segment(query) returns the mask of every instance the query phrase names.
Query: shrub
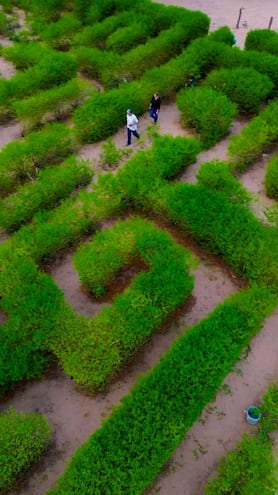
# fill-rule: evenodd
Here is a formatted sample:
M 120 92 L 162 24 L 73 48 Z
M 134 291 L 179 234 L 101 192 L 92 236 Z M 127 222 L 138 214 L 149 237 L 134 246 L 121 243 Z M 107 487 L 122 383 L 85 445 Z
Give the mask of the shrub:
M 247 33 L 245 41 L 245 50 L 253 50 L 263 52 L 267 52 L 274 55 L 278 56 L 278 35 L 275 31 L 268 29 L 254 29 L 256 30 L 251 30 Z
M 274 228 L 266 227 L 247 209 L 237 203 L 229 201 L 218 191 L 190 184 L 182 183 L 160 190 L 159 205 L 164 204 L 164 215 L 188 231 L 204 246 L 212 252 L 220 254 L 240 276 L 248 278 L 250 285 L 266 285 L 270 287 L 276 292 L 278 288 L 278 240 Z M 153 196 L 152 198 L 153 204 L 152 208 L 156 207 Z
M 36 176 L 37 168 L 42 168 L 51 163 L 59 163 L 78 148 L 77 147 L 70 129 L 65 125 L 57 123 L 47 124 L 42 130 L 28 134 L 24 140 L 9 143 L 0 151 L 0 190 L 1 196 L 5 196 L 14 190 L 20 183 Z
M 21 0 L 22 8 L 24 8 L 32 13 L 33 17 L 41 21 L 46 22 L 51 22 L 59 19 L 61 12 L 65 9 L 66 5 L 66 0 L 44 0 L 43 2 L 39 2 L 36 0 Z
M 9 80 L 0 80 L 0 105 L 6 106 L 9 102 L 19 98 L 28 96 L 40 89 L 48 89 L 56 85 L 59 85 L 64 83 L 75 76 L 77 72 L 77 62 L 74 57 L 67 54 L 56 52 L 44 55 L 40 61 L 40 62 L 29 68 L 24 71 L 19 72 Z
M 83 103 L 96 91 L 90 83 L 77 78 L 69 80 L 65 83 L 53 88 L 36 93 L 36 95 L 25 99 L 13 102 L 12 106 L 15 110 L 17 119 L 22 123 L 24 133 L 37 126 L 50 120 L 65 118 L 76 107 Z
M 127 25 L 130 21 L 133 15 L 131 11 L 123 12 L 116 15 L 107 17 L 101 22 L 96 22 L 92 25 L 84 27 L 82 31 L 73 36 L 73 45 L 80 45 L 92 47 L 103 48 L 105 47 L 105 42 L 109 35 L 115 31 L 120 27 Z
M 246 206 L 251 200 L 251 196 L 242 185 L 240 181 L 236 177 L 232 175 L 229 165 L 216 159 L 202 164 L 196 175 L 199 184 L 210 189 L 219 191 L 229 199 L 234 202 L 238 202 Z
M 149 337 L 153 331 L 158 329 L 168 315 L 173 311 L 189 296 L 193 286 L 193 280 L 188 269 L 189 256 L 181 246 L 177 246 L 166 232 L 156 229 L 151 223 L 141 219 L 135 219 L 119 223 L 107 231 L 97 234 L 91 244 L 84 245 L 75 257 L 75 262 L 78 268 L 81 279 L 89 289 L 98 295 L 102 294 L 114 275 L 139 255 L 145 265 L 149 265 L 150 271 L 140 273 L 123 293 L 115 298 L 112 306 L 104 308 L 93 320 L 77 325 L 68 324 L 67 339 L 63 330 L 50 344 L 53 351 L 59 358 L 64 369 L 80 384 L 87 387 L 93 393 L 104 389 L 105 385 L 118 373 L 120 366 L 128 360 L 131 356 Z
M 38 272 L 36 266 L 27 257 L 22 255 L 24 251 L 9 253 L 10 259 L 1 259 L 3 270 L 0 277 L 1 308 L 9 317 L 6 323 L 1 326 L 0 339 L 0 396 L 15 384 L 24 379 L 31 379 L 35 377 L 40 377 L 53 358 L 50 354 L 46 344 L 47 340 L 57 331 L 57 315 L 61 315 L 64 303 L 62 293 L 51 278 L 47 275 Z
M 209 33 L 208 38 L 213 41 L 217 42 L 221 42 L 226 44 L 230 46 L 233 46 L 235 42 L 235 36 L 231 30 L 229 26 L 223 26 Z
M 236 105 L 229 100 L 226 96 L 210 88 L 200 88 L 196 87 L 183 90 L 177 95 L 177 105 L 182 115 L 182 123 L 186 126 L 193 127 L 200 136 L 201 145 L 205 148 L 209 148 L 219 141 L 228 131 L 233 119 L 237 112 Z
M 111 81 L 111 72 L 110 67 L 113 67 L 118 64 L 120 66 L 121 57 L 115 53 L 102 50 L 97 48 L 79 47 L 73 51 L 78 63 L 79 70 L 86 74 L 89 77 L 100 80 L 103 84 Z
M 269 161 L 266 168 L 265 183 L 265 188 L 267 196 L 274 199 L 278 200 L 278 154 L 275 154 Z
M 127 102 L 133 101 L 133 110 L 138 117 L 144 112 L 148 105 L 150 95 L 145 95 L 141 90 L 141 83 L 133 82 L 132 84 L 124 85 L 119 89 L 115 89 L 105 93 L 100 93 L 78 108 L 73 112 L 74 131 L 77 137 L 80 142 L 94 142 L 105 139 L 117 131 L 120 126 L 126 123 L 126 111 L 128 107 Z
M 274 85 L 268 76 L 261 74 L 252 68 L 243 68 L 224 69 L 214 70 L 210 72 L 204 82 L 204 86 L 212 88 L 225 94 L 230 98 L 230 100 L 237 104 L 240 113 L 247 114 L 258 113 L 261 104 L 271 95 Z
M 271 144 L 277 140 L 278 132 L 278 125 L 277 121 L 278 111 L 278 104 L 276 100 L 274 100 L 258 116 L 254 118 L 244 127 L 239 135 L 233 136 L 231 138 L 228 147 L 229 162 L 231 163 L 231 167 L 243 171 L 249 166 L 265 152 L 269 149 Z
M 33 216 L 38 210 L 54 208 L 60 200 L 68 196 L 76 187 L 85 185 L 89 183 L 93 174 L 92 170 L 85 161 L 78 162 L 74 157 L 72 157 L 58 167 L 49 167 L 39 172 L 36 181 L 26 184 L 20 187 L 15 195 L 9 196 L 1 202 L 0 225 L 10 232 L 17 229 L 24 223 L 32 219 Z
M 3 11 L 1 9 L 0 14 L 0 34 L 6 36 L 10 36 L 13 31 L 14 26 L 16 23 L 16 16 L 12 16 L 8 15 Z
M 18 413 L 12 408 L 10 408 L 0 414 L 0 436 L 1 440 L 0 449 L 0 462 L 1 468 L 0 489 L 1 493 L 5 493 L 18 479 L 21 474 L 33 463 L 39 459 L 49 444 L 52 431 L 47 419 L 43 416 L 33 413 Z
M 68 50 L 71 45 L 72 36 L 81 29 L 82 25 L 80 21 L 75 15 L 69 13 L 64 15 L 56 22 L 48 24 L 47 26 L 40 34 L 41 39 L 47 43 L 51 48 L 61 50 Z
M 21 42 L 10 46 L 6 46 L 2 48 L 1 53 L 2 56 L 10 61 L 15 65 L 18 70 L 25 69 L 40 62 L 41 58 L 46 54 L 51 52 L 46 47 L 41 44 L 37 42 Z
M 140 15 L 136 22 L 131 23 L 127 26 L 118 29 L 111 34 L 109 36 L 106 41 L 106 49 L 115 51 L 115 52 L 120 54 L 124 53 L 138 45 L 143 43 L 150 37 L 152 37 L 155 31 L 155 26 L 151 19 Z

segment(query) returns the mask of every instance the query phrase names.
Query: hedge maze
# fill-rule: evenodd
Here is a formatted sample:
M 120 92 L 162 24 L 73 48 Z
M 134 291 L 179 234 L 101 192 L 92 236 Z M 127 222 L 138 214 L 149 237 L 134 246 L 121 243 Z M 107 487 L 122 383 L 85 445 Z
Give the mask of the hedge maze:
M 0 54 L 16 66 L 17 74 L 10 79 L 0 79 L 0 118 L 2 123 L 21 121 L 23 136 L 20 141 L 7 144 L 0 150 L 0 226 L 9 236 L 0 246 L 0 306 L 7 318 L 0 331 L 0 392 L 2 397 L 25 381 L 43 376 L 50 364 L 56 361 L 85 393 L 96 394 L 107 389 L 146 342 L 190 295 L 195 284 L 191 271 L 193 257 L 190 251 L 177 244 L 162 224 L 175 225 L 185 238 L 192 237 L 203 249 L 221 256 L 227 265 L 246 280 L 246 287 L 228 298 L 195 326 L 186 329 L 152 370 L 140 378 L 130 393 L 77 452 L 49 494 L 140 495 L 154 480 L 204 408 L 214 397 L 223 380 L 278 303 L 278 239 L 276 225 L 262 225 L 249 208 L 251 198 L 240 182 L 240 173 L 277 145 L 278 133 L 277 121 L 278 57 L 274 50 L 269 50 L 269 33 L 251 32 L 244 51 L 233 46 L 233 33 L 226 27 L 208 35 L 209 19 L 205 14 L 143 1 L 107 0 L 45 1 L 42 6 L 34 0 L 4 0 L 0 20 L 13 42 L 11 46 L 1 48 Z M 195 136 L 189 138 L 154 135 L 150 148 L 142 146 L 118 171 L 95 175 L 91 164 L 75 157 L 82 145 L 110 138 L 124 124 L 128 101 L 138 116 L 146 112 L 151 94 L 159 88 L 163 101 L 177 103 L 183 125 L 193 129 Z M 44 450 L 51 440 L 51 429 L 46 419 L 37 415 L 26 417 L 10 410 L 0 414 L 0 429 L 14 431 L 0 447 L 0 470 L 6 469 L 0 493 L 4 493 Z M 100 298 L 123 269 L 136 263 L 141 270 L 127 288 L 94 318 L 87 318 L 73 311 L 45 267 L 70 248 L 74 250 L 73 261 L 83 289 Z M 230 139 L 228 162 L 214 161 L 201 165 L 195 185 L 180 181 L 179 174 L 195 162 L 200 152 L 211 147 L 229 132 L 230 125 L 237 114 L 248 116 L 248 123 L 240 134 Z M 266 193 L 276 200 L 278 187 L 277 155 L 266 166 Z M 14 6 L 25 10 L 26 28 L 14 33 L 11 24 Z M 27 432 L 19 449 L 17 463 L 12 463 L 13 447 L 20 435 L 19 431 Z M 197 81 L 197 88 L 185 88 L 186 81 L 193 72 Z M 99 227 L 110 218 L 115 225 L 102 231 Z M 71 126 L 62 121 L 66 116 L 71 116 Z

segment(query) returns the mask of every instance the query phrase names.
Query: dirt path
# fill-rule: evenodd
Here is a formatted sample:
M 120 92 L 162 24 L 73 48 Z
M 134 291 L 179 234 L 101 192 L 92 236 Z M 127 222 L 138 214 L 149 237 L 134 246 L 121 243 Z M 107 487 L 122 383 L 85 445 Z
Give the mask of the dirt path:
M 118 404 L 121 397 L 129 392 L 139 375 L 151 369 L 169 347 L 177 335 L 190 325 L 194 325 L 232 292 L 238 291 L 238 281 L 214 258 L 198 252 L 199 265 L 196 271 L 193 295 L 169 326 L 167 333 L 154 335 L 136 362 L 123 377 L 111 386 L 107 393 L 91 398 L 79 392 L 72 381 L 57 367 L 49 372 L 46 378 L 22 386 L 5 401 L 0 404 L 0 410 L 5 410 L 9 404 L 22 411 L 39 411 L 47 416 L 54 427 L 54 444 L 41 464 L 33 469 L 30 477 L 14 491 L 13 495 L 44 495 L 64 470 L 66 462 L 80 445 L 85 442 L 89 435 L 99 427 L 103 418 L 109 413 L 113 404 Z M 229 374 L 225 381 L 226 386 L 217 395 L 212 405 L 208 406 L 175 453 L 168 467 L 146 494 L 177 495 L 204 495 L 203 487 L 217 465 L 220 456 L 235 445 L 244 431 L 252 428 L 245 420 L 244 409 L 250 404 L 258 401 L 272 378 L 278 379 L 278 310 L 266 321 L 261 333 L 251 342 L 251 352 L 236 365 L 234 372 Z M 51 274 L 65 293 L 65 298 L 77 311 L 91 317 L 102 307 L 82 292 L 71 261 L 72 253 L 68 254 L 51 266 Z M 244 6 L 237 0 L 232 2 L 211 0 L 171 1 L 164 2 L 206 11 L 212 18 L 212 29 L 231 22 L 235 25 L 239 8 Z M 278 21 L 277 2 L 267 0 L 262 4 L 256 0 L 252 0 L 252 7 L 245 5 L 244 16 L 248 23 L 248 28 L 241 27 L 237 33 L 238 44 L 242 43 L 247 29 L 251 27 L 265 27 L 270 15 L 276 14 L 274 23 Z M 263 219 L 263 208 L 272 203 L 264 194 L 263 185 L 266 159 L 260 161 L 241 177 L 245 187 L 256 194 L 258 199 L 254 204 L 254 210 Z M 162 134 L 189 135 L 180 125 L 179 113 L 176 105 L 163 105 L 159 121 Z M 195 182 L 195 175 L 201 163 L 216 158 L 225 160 L 228 138 L 200 155 L 198 161 L 182 175 L 181 180 Z M 82 147 L 78 157 L 88 158 L 94 165 L 101 150 L 101 142 Z M 0 128 L 0 147 L 18 138 L 18 131 L 14 125 Z M 125 127 L 113 137 L 117 146 L 122 147 L 126 142 Z M 230 132 L 238 133 L 244 124 L 243 120 L 235 120 Z M 140 133 L 150 122 L 150 118 L 146 115 L 140 119 Z M 131 148 L 138 149 L 138 144 L 134 143 Z M 0 73 L 3 67 L 0 57 Z

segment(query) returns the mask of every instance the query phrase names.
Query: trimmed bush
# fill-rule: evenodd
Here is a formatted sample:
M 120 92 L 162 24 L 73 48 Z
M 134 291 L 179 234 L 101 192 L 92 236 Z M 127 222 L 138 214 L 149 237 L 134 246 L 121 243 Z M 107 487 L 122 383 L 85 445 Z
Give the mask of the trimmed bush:
M 277 154 L 271 158 L 268 163 L 266 168 L 265 183 L 265 188 L 267 196 L 274 199 L 278 200 L 278 154 Z
M 177 97 L 177 105 L 181 113 L 183 125 L 193 127 L 200 136 L 200 142 L 204 148 L 209 148 L 218 142 L 228 131 L 233 119 L 237 113 L 237 107 L 231 100 L 224 95 L 210 88 L 196 88 L 188 88 L 180 92 Z
M 18 184 L 36 177 L 37 172 L 36 168 L 43 168 L 50 163 L 54 163 L 58 164 L 74 151 L 78 149 L 71 131 L 67 126 L 57 123 L 47 124 L 41 131 L 33 132 L 27 135 L 23 141 L 17 141 L 9 143 L 0 151 L 0 195 L 5 196 L 14 191 Z
M 76 187 L 88 184 L 91 180 L 93 172 L 86 161 L 77 162 L 76 157 L 72 157 L 58 167 L 47 167 L 47 169 L 39 171 L 36 181 L 24 185 L 20 187 L 15 195 L 9 196 L 1 202 L 0 225 L 9 232 L 16 230 L 24 223 L 28 222 L 37 211 L 44 209 L 51 209 L 55 207 L 57 203 L 68 196 Z
M 67 0 L 44 0 L 43 2 L 39 2 L 36 0 L 20 0 L 20 7 L 32 13 L 32 16 L 40 21 L 46 22 L 51 22 L 57 20 L 60 16 L 62 11 L 66 8 Z
M 126 52 L 130 50 L 139 44 L 145 43 L 147 39 L 151 37 L 155 34 L 156 28 L 153 20 L 145 16 L 139 16 L 135 23 L 131 23 L 127 26 L 118 29 L 111 34 L 109 36 L 106 41 L 106 49 L 115 51 L 117 53 L 121 54 Z
M 103 48 L 105 47 L 105 42 L 109 35 L 115 31 L 120 27 L 126 26 L 130 21 L 135 13 L 132 11 L 127 11 L 116 15 L 107 17 L 101 22 L 95 22 L 93 25 L 85 26 L 81 32 L 76 34 L 73 38 L 72 44 L 75 46 L 81 45 L 90 47 Z
M 54 88 L 36 93 L 36 95 L 25 99 L 13 102 L 12 106 L 15 111 L 17 119 L 22 123 L 24 133 L 33 128 L 47 121 L 51 120 L 64 118 L 70 114 L 73 109 L 86 101 L 97 90 L 89 83 L 77 78 L 69 80 L 69 81 Z
M 6 46 L 1 49 L 1 55 L 5 58 L 13 63 L 18 70 L 26 69 L 29 67 L 39 63 L 43 56 L 51 53 L 48 48 L 37 42 L 20 42 L 10 46 Z
M 278 35 L 275 31 L 268 29 L 254 29 L 256 30 L 251 30 L 247 33 L 245 41 L 245 50 L 254 50 L 262 52 L 267 52 L 274 55 L 278 56 Z
M 33 413 L 17 413 L 13 408 L 9 408 L 4 412 L 0 414 L 0 436 L 1 440 L 0 447 L 0 464 L 1 468 L 0 489 L 1 493 L 6 493 L 30 465 L 38 460 L 46 449 L 50 442 L 50 438 L 52 430 L 46 418 L 43 416 Z
M 88 76 L 88 77 L 100 80 L 104 83 L 107 79 L 109 84 L 111 80 L 111 73 L 110 66 L 120 65 L 121 61 L 121 57 L 115 53 L 102 50 L 97 48 L 79 47 L 72 52 L 76 58 L 78 62 L 78 66 L 80 71 Z
M 232 136 L 229 143 L 228 148 L 229 161 L 232 168 L 241 171 L 245 170 L 258 159 L 262 157 L 262 153 L 269 151 L 270 145 L 276 141 L 278 137 L 278 102 L 274 100 L 256 117 L 254 118 L 244 127 L 239 135 Z
M 150 96 L 149 93 L 145 95 L 141 90 L 143 86 L 138 82 L 134 82 L 119 89 L 115 89 L 104 93 L 100 93 L 76 109 L 73 114 L 74 130 L 78 140 L 83 143 L 103 140 L 116 132 L 120 126 L 126 124 L 126 111 L 129 106 L 128 102 L 133 101 L 133 111 L 139 116 L 144 112 L 148 105 Z
M 65 337 L 65 330 L 61 329 L 60 333 L 49 344 L 53 352 L 59 359 L 65 371 L 74 378 L 77 383 L 84 386 L 94 393 L 102 390 L 137 349 L 143 345 L 153 332 L 158 329 L 163 322 L 191 293 L 193 286 L 193 278 L 189 273 L 188 262 L 191 258 L 181 246 L 176 245 L 166 232 L 156 229 L 154 225 L 141 219 L 120 222 L 107 231 L 97 234 L 91 245 L 85 245 L 74 258 L 80 272 L 80 276 L 87 286 L 98 295 L 102 294 L 113 276 L 117 274 L 122 267 L 126 267 L 135 257 L 140 256 L 144 264 L 150 267 L 149 271 L 140 273 L 123 293 L 115 298 L 112 306 L 106 307 L 91 321 L 83 321 L 78 324 L 68 323 Z
M 209 73 L 204 82 L 204 87 L 209 87 L 225 94 L 237 105 L 239 113 L 248 114 L 253 114 L 258 113 L 261 104 L 271 95 L 274 85 L 268 76 L 261 74 L 252 68 L 243 68 L 225 69 L 214 70 Z
M 18 73 L 9 80 L 0 80 L 0 105 L 7 106 L 10 102 L 22 97 L 28 96 L 41 89 L 48 89 L 56 85 L 64 84 L 66 82 L 70 79 L 76 76 L 77 70 L 77 61 L 70 55 L 53 51 L 52 53 L 44 55 L 40 61 L 40 62 L 30 67 L 24 71 Z
M 221 192 L 226 197 L 233 202 L 237 202 L 247 206 L 251 202 L 251 195 L 246 190 L 238 179 L 232 174 L 228 163 L 222 162 L 216 159 L 209 162 L 202 163 L 196 175 L 199 184 L 207 188 Z
M 24 379 L 31 379 L 37 377 L 41 377 L 46 368 L 53 359 L 46 344 L 57 331 L 58 320 L 57 315 L 62 319 L 64 305 L 63 294 L 57 287 L 52 278 L 47 275 L 38 272 L 34 263 L 20 252 L 12 253 L 12 261 L 0 257 L 3 270 L 0 275 L 1 308 L 9 317 L 6 323 L 1 326 L 0 339 L 0 395 L 8 390 L 16 383 Z
M 58 50 L 67 50 L 70 48 L 72 41 L 71 41 L 74 34 L 81 29 L 82 25 L 81 21 L 77 17 L 71 13 L 69 13 L 64 15 L 56 22 L 48 24 L 47 26 L 40 34 L 41 39 L 45 42 L 52 48 Z
M 229 26 L 223 26 L 209 33 L 208 36 L 209 40 L 220 42 L 224 43 L 230 46 L 233 46 L 235 42 L 235 36 L 231 30 Z

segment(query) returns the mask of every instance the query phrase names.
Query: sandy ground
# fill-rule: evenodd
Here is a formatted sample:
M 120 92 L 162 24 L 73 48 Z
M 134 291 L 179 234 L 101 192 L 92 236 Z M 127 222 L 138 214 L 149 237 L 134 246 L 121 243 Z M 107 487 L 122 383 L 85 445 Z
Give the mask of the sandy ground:
M 53 444 L 42 462 L 32 470 L 30 476 L 13 491 L 13 495 L 44 495 L 64 470 L 65 462 L 70 459 L 75 451 L 100 425 L 103 418 L 108 415 L 113 404 L 117 404 L 122 396 L 128 393 L 139 375 L 152 368 L 175 339 L 187 326 L 195 324 L 203 318 L 231 293 L 237 291 L 242 284 L 220 260 L 203 252 L 192 244 L 192 249 L 200 264 L 194 273 L 195 283 L 193 294 L 171 321 L 166 332 L 155 334 L 127 372 L 104 393 L 92 398 L 78 391 L 71 380 L 57 367 L 53 368 L 42 381 L 36 381 L 21 386 L 0 403 L 0 411 L 11 405 L 22 411 L 38 411 L 46 415 L 54 427 Z M 244 431 L 254 428 L 246 422 L 244 410 L 248 405 L 258 402 L 272 378 L 278 380 L 278 336 L 277 332 L 278 314 L 277 310 L 265 323 L 259 335 L 252 340 L 250 352 L 245 355 L 225 381 L 226 387 L 216 395 L 215 401 L 206 408 L 201 417 L 190 430 L 167 467 L 146 494 L 177 495 L 203 495 L 204 485 L 218 464 L 220 456 L 233 447 Z M 233 29 L 236 24 L 239 8 L 243 7 L 242 22 L 247 22 L 247 27 L 240 25 L 237 35 L 238 45 L 243 44 L 247 29 L 258 27 L 267 27 L 270 16 L 274 16 L 273 29 L 278 20 L 278 6 L 276 1 L 267 0 L 262 4 L 256 0 L 242 3 L 237 0 L 229 1 L 174 1 L 164 2 L 202 10 L 212 18 L 211 28 L 229 24 Z M 71 260 L 73 252 L 69 252 L 51 265 L 50 272 L 58 285 L 64 291 L 66 300 L 79 312 L 92 318 L 102 307 L 82 291 Z M 255 194 L 254 211 L 260 218 L 264 219 L 263 209 L 272 203 L 264 194 L 265 157 L 240 178 L 247 189 Z M 173 105 L 162 105 L 159 121 L 161 133 L 187 136 L 188 132 L 181 127 L 178 109 Z M 196 173 L 201 163 L 215 158 L 225 159 L 229 135 L 212 149 L 200 154 L 197 161 L 182 175 L 180 180 L 194 182 Z M 0 147 L 20 137 L 17 123 L 0 128 Z M 79 152 L 79 156 L 90 160 L 94 166 L 101 150 L 101 143 L 84 146 Z M 124 146 L 126 139 L 124 127 L 113 137 L 117 146 Z M 12 68 L 7 66 L 0 57 L 0 72 L 8 77 L 12 74 Z M 231 133 L 238 133 L 244 124 L 243 120 L 235 120 L 231 128 Z M 150 118 L 146 115 L 140 119 L 140 131 L 143 136 Z M 170 230 L 177 242 L 187 244 L 175 230 Z M 137 142 L 131 146 L 135 151 L 139 146 Z

